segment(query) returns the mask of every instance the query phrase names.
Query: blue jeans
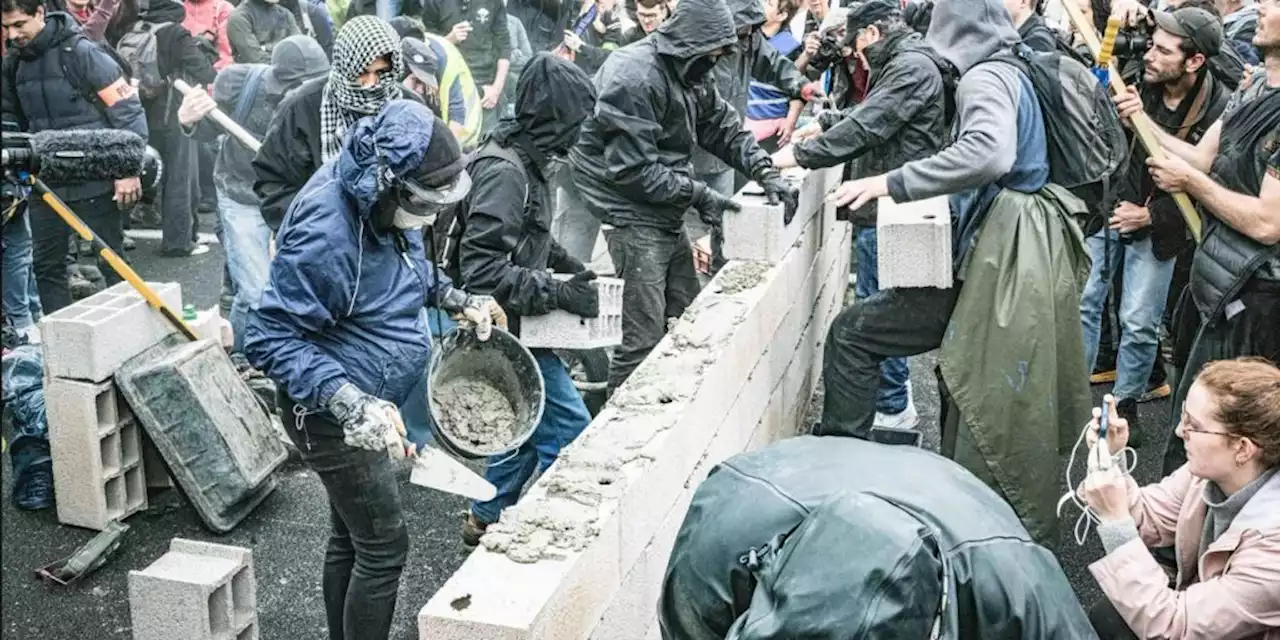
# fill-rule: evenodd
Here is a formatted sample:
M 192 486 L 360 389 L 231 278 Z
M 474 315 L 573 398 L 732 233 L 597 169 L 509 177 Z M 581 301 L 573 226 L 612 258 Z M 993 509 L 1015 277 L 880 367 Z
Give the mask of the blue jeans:
M 257 206 L 243 204 L 225 196 L 220 190 L 217 196 L 220 221 L 228 270 L 235 294 L 229 319 L 234 335 L 233 350 L 241 350 L 248 310 L 258 305 L 268 280 L 269 270 L 269 247 L 271 232 Z
M 1160 329 L 1176 259 L 1161 261 L 1154 257 L 1150 237 L 1144 237 L 1126 245 L 1120 243 L 1117 232 L 1106 230 L 1111 236 L 1109 243 L 1105 241 L 1101 231 L 1086 240 L 1093 263 L 1088 282 L 1083 293 L 1080 310 L 1083 328 L 1086 363 L 1091 371 L 1095 363 L 1099 347 L 1101 318 L 1115 272 L 1123 268 L 1123 289 L 1118 303 L 1119 326 L 1121 334 L 1117 356 L 1117 376 L 1113 392 L 1118 399 L 1139 397 L 1145 392 L 1158 349 Z M 1105 253 L 1108 245 L 1111 253 L 1109 263 Z M 1109 264 L 1111 273 L 1105 273 Z
M 43 387 L 43 364 L 40 346 L 20 345 L 3 357 L 3 373 L 2 377 L 3 402 L 12 416 L 12 431 L 9 435 L 9 449 L 14 477 L 21 478 L 27 469 L 36 464 L 49 464 L 51 460 L 48 439 L 48 428 Z
M 491 523 L 497 520 L 502 510 L 515 504 L 523 487 L 535 473 L 545 471 L 556 459 L 562 448 L 572 442 L 590 423 L 591 417 L 564 364 L 553 352 L 537 349 L 533 351 L 545 383 L 546 400 L 543 415 L 531 438 L 513 454 L 491 457 L 484 477 L 497 488 L 496 498 L 486 502 L 473 502 L 471 512 L 480 522 Z
M 1 243 L 3 254 L 3 310 L 5 318 L 15 330 L 23 330 L 38 322 L 43 315 L 34 273 L 32 240 L 28 216 L 25 212 L 5 223 Z
M 907 386 L 909 371 L 906 358 L 886 358 L 881 365 L 881 382 L 877 393 L 876 412 L 891 415 L 899 414 L 907 408 L 909 401 Z M 877 232 L 875 226 L 859 229 L 855 242 L 856 269 L 855 300 L 862 300 L 879 291 L 878 271 Z

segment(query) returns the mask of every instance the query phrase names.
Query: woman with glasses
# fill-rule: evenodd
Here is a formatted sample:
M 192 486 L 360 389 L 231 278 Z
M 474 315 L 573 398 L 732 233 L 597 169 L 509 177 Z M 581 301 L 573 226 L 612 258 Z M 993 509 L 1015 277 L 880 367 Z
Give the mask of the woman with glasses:
M 1188 394 L 1176 433 L 1185 443 L 1188 463 L 1158 483 L 1140 488 L 1123 470 L 1119 454 L 1111 472 L 1092 471 L 1081 492 L 1099 520 L 1098 533 L 1107 554 L 1089 568 L 1108 599 L 1094 607 L 1090 617 L 1102 638 L 1235 638 L 1280 639 L 1280 465 L 1280 368 L 1262 359 L 1244 359 L 1211 362 L 1201 371 Z M 1122 453 L 1129 439 L 1129 424 L 1117 416 L 1111 404 L 1106 437 L 1111 452 Z M 1147 549 L 1170 546 L 1176 549 L 1177 569 L 1173 582 Z M 1097 440 L 1097 417 L 1089 433 L 1090 444 Z

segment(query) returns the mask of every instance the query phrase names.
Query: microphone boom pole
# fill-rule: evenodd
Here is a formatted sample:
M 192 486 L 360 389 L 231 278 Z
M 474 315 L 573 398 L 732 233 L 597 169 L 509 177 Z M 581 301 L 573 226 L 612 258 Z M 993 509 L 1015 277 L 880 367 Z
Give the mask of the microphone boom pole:
M 133 269 L 108 246 L 40 179 L 32 175 L 30 179 L 32 186 L 40 192 L 42 200 L 69 226 L 82 238 L 89 241 L 102 258 L 154 308 L 158 311 L 177 329 L 189 339 L 194 341 L 199 339 L 194 330 L 149 287 Z

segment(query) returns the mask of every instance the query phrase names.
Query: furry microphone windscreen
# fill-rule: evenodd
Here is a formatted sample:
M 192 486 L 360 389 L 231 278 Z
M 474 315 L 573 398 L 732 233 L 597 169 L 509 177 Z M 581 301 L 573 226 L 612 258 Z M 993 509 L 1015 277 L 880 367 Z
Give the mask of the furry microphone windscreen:
M 113 180 L 136 176 L 142 173 L 144 157 L 146 152 L 146 141 L 134 132 L 109 129 L 86 130 L 45 131 L 34 134 L 31 139 L 31 147 L 38 163 L 37 175 L 43 180 L 53 183 L 66 183 Z

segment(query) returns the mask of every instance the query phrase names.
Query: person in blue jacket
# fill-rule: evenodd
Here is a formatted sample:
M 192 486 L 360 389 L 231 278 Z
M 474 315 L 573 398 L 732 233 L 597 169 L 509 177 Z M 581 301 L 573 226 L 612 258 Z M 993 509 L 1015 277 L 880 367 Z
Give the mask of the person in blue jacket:
M 460 148 L 447 127 L 423 104 L 395 99 L 373 116 L 360 119 L 345 138 L 340 154 L 313 175 L 290 206 L 277 236 L 277 251 L 260 305 L 249 313 L 243 350 L 251 363 L 278 383 L 282 413 L 295 416 L 285 424 L 304 461 L 316 471 L 329 496 L 332 526 L 323 575 L 323 594 L 331 640 L 387 639 L 409 543 L 392 459 L 406 456 L 399 409 L 428 366 L 432 342 L 422 308 L 431 304 L 460 317 L 486 340 L 493 320 L 505 326 L 505 314 L 490 297 L 468 295 L 435 270 L 424 254 L 423 230 L 441 209 L 461 200 L 471 189 Z

